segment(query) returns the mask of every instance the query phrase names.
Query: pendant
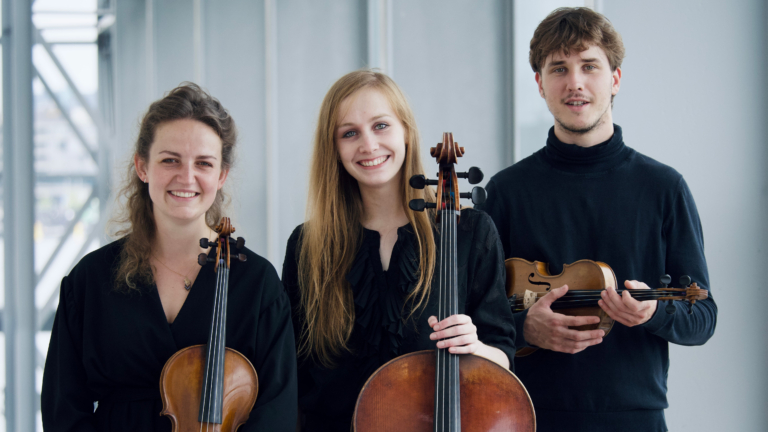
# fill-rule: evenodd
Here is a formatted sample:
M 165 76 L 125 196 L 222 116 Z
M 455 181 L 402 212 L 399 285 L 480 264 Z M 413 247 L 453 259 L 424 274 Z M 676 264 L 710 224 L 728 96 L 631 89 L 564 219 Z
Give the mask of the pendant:
M 192 285 L 192 282 L 188 279 L 185 276 L 184 281 L 184 288 L 188 291 L 189 291 Z

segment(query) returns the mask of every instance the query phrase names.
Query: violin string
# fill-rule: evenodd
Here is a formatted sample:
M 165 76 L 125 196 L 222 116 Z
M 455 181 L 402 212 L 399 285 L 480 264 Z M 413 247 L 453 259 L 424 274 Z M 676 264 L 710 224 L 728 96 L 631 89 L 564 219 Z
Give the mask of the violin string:
M 209 343 L 207 348 L 205 377 L 209 377 L 207 381 L 203 382 L 203 394 L 201 397 L 205 402 L 203 405 L 202 419 L 200 431 L 202 431 L 203 423 L 205 423 L 207 432 L 209 423 L 204 421 L 207 419 L 206 412 L 210 415 L 211 409 L 210 404 L 212 396 L 209 383 L 213 373 L 214 365 L 216 330 L 217 323 L 216 318 L 220 298 L 219 295 L 223 274 L 222 270 L 223 266 L 223 260 L 219 258 L 218 266 L 216 288 L 214 295 L 214 303 L 213 308 L 214 312 L 211 323 L 211 334 L 209 338 Z

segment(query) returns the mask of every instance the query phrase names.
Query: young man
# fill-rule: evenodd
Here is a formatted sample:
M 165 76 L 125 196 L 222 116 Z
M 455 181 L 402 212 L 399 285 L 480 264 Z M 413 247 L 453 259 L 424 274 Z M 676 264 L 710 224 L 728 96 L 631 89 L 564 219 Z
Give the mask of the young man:
M 701 225 L 693 198 L 682 176 L 674 170 L 624 145 L 621 128 L 612 123 L 612 99 L 619 92 L 624 51 L 622 39 L 605 17 L 587 8 L 556 9 L 537 27 L 530 45 L 530 60 L 540 92 L 555 120 L 544 149 L 493 176 L 487 187 L 488 199 L 481 208 L 489 213 L 498 227 L 506 258 L 517 257 L 549 263 L 550 274 L 560 274 L 563 264 L 585 259 L 605 262 L 612 267 L 622 288 L 647 289 L 649 284 L 658 287 L 660 275 L 671 274 L 675 286 L 679 276 L 688 275 L 702 288 L 709 289 Z M 680 301 L 672 314 L 656 301 L 636 301 L 626 290 L 621 296 L 611 287 L 603 293 L 599 306 L 616 322 L 608 337 L 602 330 L 578 331 L 568 327 L 597 323 L 598 317 L 572 317 L 553 312 L 549 305 L 567 292 L 567 287 L 554 289 L 526 311 L 516 314 L 517 347 L 534 346 L 541 348 L 532 355 L 515 359 L 515 370 L 534 400 L 539 432 L 558 431 L 667 431 L 663 411 L 667 406 L 668 343 L 700 346 L 714 333 L 717 309 L 711 297 L 692 306 Z

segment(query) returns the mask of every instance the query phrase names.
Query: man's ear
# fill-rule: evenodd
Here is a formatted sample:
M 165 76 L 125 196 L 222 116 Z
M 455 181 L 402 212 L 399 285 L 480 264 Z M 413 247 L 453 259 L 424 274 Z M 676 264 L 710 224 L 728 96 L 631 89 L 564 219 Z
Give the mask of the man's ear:
M 620 84 L 622 73 L 621 68 L 617 67 L 615 71 L 613 72 L 612 77 L 612 95 L 614 95 L 618 94 L 620 88 Z
M 543 88 L 543 80 L 541 75 L 538 71 L 535 74 L 535 79 L 537 83 L 539 92 L 541 97 L 545 99 L 545 96 Z

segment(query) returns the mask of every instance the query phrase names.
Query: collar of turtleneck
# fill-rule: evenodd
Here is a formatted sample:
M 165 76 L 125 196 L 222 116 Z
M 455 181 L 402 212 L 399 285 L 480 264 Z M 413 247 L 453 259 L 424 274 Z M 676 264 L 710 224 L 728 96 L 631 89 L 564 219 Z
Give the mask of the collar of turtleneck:
M 610 139 L 602 143 L 589 147 L 583 147 L 573 144 L 567 144 L 562 142 L 556 137 L 553 126 L 549 131 L 546 147 L 542 151 L 543 158 L 555 169 L 576 174 L 599 173 L 610 171 L 624 162 L 633 154 L 633 150 L 623 144 L 622 131 L 620 127 L 614 124 L 614 134 Z

